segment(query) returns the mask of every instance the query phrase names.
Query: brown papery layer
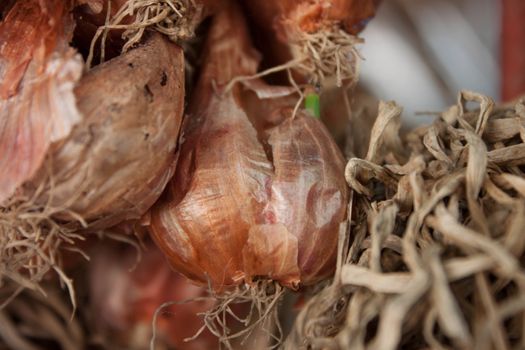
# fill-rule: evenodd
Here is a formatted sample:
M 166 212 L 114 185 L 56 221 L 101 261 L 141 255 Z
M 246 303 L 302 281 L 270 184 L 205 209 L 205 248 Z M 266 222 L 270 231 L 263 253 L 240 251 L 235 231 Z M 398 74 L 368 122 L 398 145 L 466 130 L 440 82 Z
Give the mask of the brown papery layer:
M 156 201 L 173 172 L 178 135 L 182 117 L 184 93 L 184 65 L 182 49 L 158 34 L 153 34 L 145 44 L 91 70 L 83 78 L 75 90 L 78 108 L 84 118 L 83 122 L 76 126 L 68 139 L 53 145 L 50 156 L 52 160 L 51 171 L 47 168 L 41 170 L 36 178 L 26 185 L 26 189 L 34 189 L 52 178 L 55 184 L 41 196 L 41 200 L 47 202 L 54 207 L 66 208 L 78 214 L 97 228 L 107 227 L 128 219 L 137 219 Z M 73 219 L 66 214 L 63 219 Z

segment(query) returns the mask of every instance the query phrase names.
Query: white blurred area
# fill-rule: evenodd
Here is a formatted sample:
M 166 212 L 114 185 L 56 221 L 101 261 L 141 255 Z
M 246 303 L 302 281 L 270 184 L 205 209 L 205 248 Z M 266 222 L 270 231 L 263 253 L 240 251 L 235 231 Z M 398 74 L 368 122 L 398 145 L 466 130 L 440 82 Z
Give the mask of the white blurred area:
M 412 126 L 431 121 L 433 117 L 416 115 L 418 112 L 441 111 L 456 101 L 457 94 L 460 89 L 468 89 L 483 93 L 499 101 L 500 89 L 499 50 L 500 20 L 501 15 L 500 0 L 383 0 L 377 15 L 370 23 L 362 35 L 366 41 L 361 51 L 365 60 L 362 64 L 360 82 L 374 97 L 385 100 L 394 100 L 404 107 L 403 119 L 406 126 Z

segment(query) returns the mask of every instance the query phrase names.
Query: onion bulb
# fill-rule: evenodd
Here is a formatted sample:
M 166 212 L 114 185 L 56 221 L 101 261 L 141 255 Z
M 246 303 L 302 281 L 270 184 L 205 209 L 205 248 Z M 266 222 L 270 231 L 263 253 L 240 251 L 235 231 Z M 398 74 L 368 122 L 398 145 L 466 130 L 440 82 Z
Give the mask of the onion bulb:
M 182 301 L 206 297 L 207 293 L 204 289 L 191 284 L 183 277 L 172 271 L 166 263 L 163 255 L 153 244 L 147 244 L 136 267 L 137 251 L 130 245 L 109 244 L 104 241 L 93 247 L 89 266 L 90 310 L 93 316 L 94 326 L 110 344 L 105 344 L 111 348 L 118 346 L 128 349 L 147 349 L 152 335 L 152 323 L 155 312 L 163 303 L 171 301 Z M 156 344 L 163 344 L 171 348 L 200 350 L 218 348 L 218 339 L 207 331 L 192 341 L 186 343 L 184 339 L 192 337 L 203 325 L 202 318 L 196 314 L 206 311 L 214 305 L 214 300 L 205 298 L 163 308 L 156 321 Z
M 64 206 L 72 197 L 77 199 L 68 206 L 71 210 L 100 227 L 107 227 L 124 220 L 137 219 L 156 201 L 172 173 L 178 134 L 182 117 L 184 92 L 184 67 L 182 50 L 157 34 L 153 36 L 142 46 L 95 68 L 87 73 L 75 90 L 78 108 L 85 120 L 74 129 L 68 140 L 52 148 L 50 156 L 53 160 L 52 173 L 55 182 L 51 198 L 46 198 L 53 206 Z M 35 182 L 49 176 L 43 171 L 39 178 L 32 181 L 33 187 Z
M 183 102 L 183 53 L 178 47 L 155 34 L 142 46 L 97 67 L 84 75 L 75 89 L 76 107 L 83 120 L 71 132 L 68 138 L 52 144 L 47 154 L 52 163 L 48 166 L 41 166 L 38 172 L 24 184 L 24 190 L 32 192 L 46 184 L 45 190 L 37 201 L 46 203 L 56 208 L 66 208 L 79 215 L 93 226 L 108 227 L 127 219 L 138 219 L 153 203 L 161 193 L 172 173 L 178 132 L 182 118 Z M 60 218 L 66 220 L 75 218 L 63 213 Z M 46 106 L 39 105 L 38 109 L 43 110 Z M 31 146 L 32 137 L 26 141 Z
M 190 103 L 184 129 L 184 138 L 175 175 L 169 184 L 167 196 L 156 204 L 151 212 L 150 231 L 173 267 L 197 283 L 210 285 L 217 291 L 245 283 L 250 284 L 260 278 L 269 279 L 291 288 L 312 284 L 328 276 L 334 269 L 339 224 L 345 219 L 347 192 L 343 174 L 344 164 L 342 155 L 322 124 L 301 109 L 293 117 L 293 107 L 296 101 L 288 88 L 267 86 L 260 80 L 251 80 L 227 90 L 221 89 L 234 78 L 256 73 L 260 55 L 252 47 L 242 15 L 233 5 L 214 17 L 207 41 L 200 78 Z
M 152 36 L 144 45 L 88 72 L 77 82 L 71 78 L 80 78 L 78 69 L 79 57 L 66 45 L 69 37 L 59 31 L 67 29 L 65 21 L 70 16 L 61 12 L 55 22 L 63 22 L 63 27 L 50 29 L 56 35 L 63 35 L 55 46 L 59 52 L 52 52 L 44 40 L 34 32 L 34 38 L 21 38 L 33 41 L 13 55 L 26 56 L 31 50 L 35 52 L 26 64 L 28 68 L 20 81 L 18 90 L 8 89 L 16 78 L 6 77 L 2 92 L 15 95 L 0 101 L 1 163 L 5 165 L 0 176 L 0 203 L 17 191 L 33 192 L 53 179 L 53 187 L 39 193 L 38 202 L 75 212 L 87 221 L 107 222 L 103 226 L 108 227 L 126 219 L 137 219 L 149 208 L 160 194 L 172 172 L 178 133 L 182 117 L 184 92 L 184 66 L 182 50 L 157 35 Z M 9 35 L 9 15 L 0 34 Z M 0 69 L 5 75 L 18 73 L 7 64 L 7 69 Z M 37 53 L 51 51 L 47 57 L 42 57 Z M 16 12 L 18 4 L 31 3 L 27 1 L 16 4 L 11 12 Z M 44 166 L 46 156 L 50 161 L 51 165 Z M 16 44 L 7 41 L 3 48 Z M 32 31 L 19 29 L 23 33 L 33 33 Z M 72 115 L 77 125 L 72 127 Z M 48 19 L 44 23 L 56 23 Z M 47 74 L 46 68 L 55 74 Z M 20 19 L 13 18 L 16 25 Z

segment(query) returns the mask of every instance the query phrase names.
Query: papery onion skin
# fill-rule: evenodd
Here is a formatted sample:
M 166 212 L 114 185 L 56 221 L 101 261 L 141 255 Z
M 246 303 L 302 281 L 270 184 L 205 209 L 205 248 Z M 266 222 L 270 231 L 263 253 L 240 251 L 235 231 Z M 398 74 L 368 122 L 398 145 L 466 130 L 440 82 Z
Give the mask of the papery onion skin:
M 343 157 L 323 124 L 309 115 L 301 114 L 293 118 L 288 117 L 279 125 L 269 130 L 269 143 L 272 148 L 275 174 L 272 185 L 272 199 L 264 214 L 273 213 L 277 222 L 283 223 L 298 240 L 298 258 L 301 281 L 304 285 L 316 282 L 333 271 L 338 237 L 339 224 L 344 220 L 347 200 L 347 188 L 340 171 L 344 166 Z
M 49 155 L 52 160 L 51 169 L 43 167 L 37 176 L 25 185 L 26 190 L 33 190 L 49 178 L 53 178 L 54 186 L 45 191 L 40 200 L 58 208 L 68 208 L 89 222 L 91 228 L 105 228 L 126 220 L 140 218 L 160 195 L 173 172 L 180 125 L 182 120 L 184 97 L 184 63 L 182 49 L 155 32 L 144 44 L 114 59 L 94 68 L 84 76 L 75 90 L 78 108 L 85 120 L 75 127 L 70 137 L 62 142 L 54 144 Z M 61 219 L 70 220 L 75 218 L 65 215 Z
M 41 166 L 51 143 L 58 141 L 68 136 L 74 125 L 80 122 L 82 118 L 75 105 L 74 86 L 81 76 L 83 66 L 80 56 L 67 45 L 72 35 L 73 26 L 72 17 L 68 14 L 70 1 L 52 0 L 44 2 L 45 6 L 38 0 L 18 1 L 8 12 L 5 19 L 0 24 L 0 113 L 0 204 L 15 193 L 18 187 L 33 176 Z
M 209 283 L 217 291 L 245 282 L 249 283 L 259 276 L 272 279 L 288 287 L 312 284 L 329 275 L 334 266 L 339 224 L 344 220 L 347 197 L 347 190 L 343 176 L 344 162 L 340 153 L 321 123 L 301 112 L 292 120 L 291 115 L 294 100 L 276 98 L 267 100 L 254 99 L 254 93 L 238 84 L 229 92 L 216 94 L 213 84 L 226 84 L 235 76 L 255 74 L 258 62 L 258 55 L 251 46 L 242 16 L 235 8 L 229 8 L 215 17 L 210 32 L 200 80 L 190 104 L 179 161 L 175 175 L 169 186 L 169 196 L 152 209 L 150 230 L 157 243 L 175 269 L 201 284 Z M 259 110 L 270 110 L 268 114 L 261 116 Z
M 30 64 L 34 65 L 31 69 L 40 74 L 45 69 L 46 61 L 55 51 L 63 51 L 68 49 L 66 41 L 70 40 L 72 20 L 68 13 L 71 8 L 70 1 L 49 0 L 43 3 L 37 0 L 30 0 L 26 1 L 20 1 L 10 9 L 6 17 L 0 24 L 0 58 L 2 66 L 0 70 L 0 96 L 3 100 L 14 95 L 18 92 L 20 84 Z
M 206 291 L 202 288 L 191 284 L 182 276 L 172 271 L 166 262 L 163 254 L 150 242 L 143 251 L 137 265 L 137 250 L 129 245 L 116 244 L 105 241 L 92 247 L 89 276 L 90 298 L 91 302 L 90 307 L 95 319 L 95 327 L 110 341 L 127 349 L 149 349 L 149 344 L 152 334 L 152 322 L 155 311 L 164 303 L 170 301 L 180 302 L 207 296 Z M 218 348 L 218 339 L 207 331 L 193 341 L 184 343 L 184 339 L 194 336 L 203 324 L 202 318 L 196 314 L 209 310 L 215 304 L 212 299 L 191 301 L 164 308 L 160 313 L 156 325 L 156 343 L 182 350 L 200 350 Z

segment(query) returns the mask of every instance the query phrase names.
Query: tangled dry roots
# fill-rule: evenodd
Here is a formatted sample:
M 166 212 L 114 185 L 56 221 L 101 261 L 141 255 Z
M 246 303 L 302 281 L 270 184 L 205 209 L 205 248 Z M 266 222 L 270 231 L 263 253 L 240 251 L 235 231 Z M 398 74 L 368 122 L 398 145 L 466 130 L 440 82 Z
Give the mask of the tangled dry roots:
M 363 40 L 336 27 L 330 30 L 326 30 L 310 33 L 298 30 L 291 33 L 292 41 L 292 48 L 293 56 L 297 58 L 297 62 L 294 68 L 309 78 L 311 84 L 315 86 L 323 86 L 327 80 L 335 78 L 337 87 L 357 81 L 359 73 L 359 64 L 361 58 L 356 46 Z
M 99 38 L 102 36 L 101 45 L 101 62 L 104 62 L 106 36 L 110 30 L 123 30 L 122 37 L 126 41 L 123 47 L 123 52 L 127 51 L 135 45 L 139 43 L 147 29 L 153 29 L 165 35 L 173 41 L 178 42 L 190 39 L 194 36 L 194 31 L 197 26 L 200 19 L 201 7 L 196 5 L 194 0 L 128 0 L 118 11 L 112 18 L 109 18 L 109 8 L 106 24 L 98 29 L 91 43 L 90 51 L 86 63 L 89 68 L 93 59 L 94 48 Z M 130 18 L 134 20 L 130 24 L 125 21 Z
M 78 320 L 71 317 L 72 313 L 71 307 L 56 286 L 44 286 L 45 295 L 39 292 L 28 290 L 20 291 L 16 284 L 9 283 L 0 290 L 0 300 L 4 300 L 13 295 L 18 295 L 8 305 L 4 305 L 0 310 L 0 347 L 12 349 L 41 349 L 42 342 L 49 343 L 51 347 L 67 350 L 74 350 L 85 344 L 86 336 Z
M 61 250 L 68 250 L 82 252 L 75 247 L 75 240 L 83 240 L 82 236 L 75 234 L 73 229 L 57 223 L 52 217 L 56 214 L 65 212 L 63 210 L 46 205 L 35 204 L 35 200 L 41 193 L 45 186 L 41 186 L 30 199 L 24 196 L 16 196 L 7 201 L 0 209 L 0 289 L 12 282 L 16 283 L 20 290 L 27 288 L 31 290 L 38 290 L 44 294 L 39 285 L 45 275 L 52 271 L 58 274 L 61 282 L 65 284 L 69 292 L 72 303 L 75 307 L 75 294 L 72 280 L 68 278 L 61 268 Z M 70 216 L 77 217 L 81 225 L 85 224 L 81 218 L 69 212 Z M 6 301 L 2 300 L 2 305 L 6 305 Z
M 194 336 L 184 340 L 190 342 L 200 336 L 203 331 L 208 330 L 218 338 L 221 348 L 234 349 L 232 342 L 243 344 L 256 331 L 263 330 L 268 336 L 273 344 L 272 348 L 280 347 L 282 340 L 282 332 L 278 318 L 278 304 L 281 300 L 284 293 L 284 288 L 274 281 L 266 280 L 259 280 L 252 285 L 244 284 L 235 289 L 218 294 L 212 292 L 210 298 L 216 299 L 216 307 L 206 312 L 197 314 L 203 318 L 204 323 Z M 152 321 L 153 333 L 149 349 L 155 349 L 156 326 L 158 315 L 163 309 L 172 305 L 188 303 L 204 299 L 202 298 L 195 298 L 190 300 L 169 302 L 163 304 L 156 311 Z M 250 306 L 248 314 L 239 315 L 236 311 L 235 305 L 246 305 Z M 232 329 L 232 323 L 240 324 L 240 331 L 236 325 Z
M 504 106 L 496 108 L 489 98 L 467 91 L 461 93 L 458 104 L 443 113 L 432 125 L 414 130 L 405 137 L 403 146 L 397 131 L 401 109 L 393 103 L 381 103 L 377 121 L 372 130 L 368 154 L 365 159 L 350 159 L 346 169 L 346 178 L 354 192 L 351 205 L 351 223 L 349 231 L 352 240 L 339 275 L 334 282 L 324 293 L 335 293 L 339 298 L 332 298 L 332 310 L 344 309 L 342 319 L 322 311 L 330 309 L 321 297 L 313 299 L 302 312 L 287 343 L 291 348 L 358 349 L 435 348 L 504 349 L 525 347 L 525 276 L 521 264 L 525 257 L 525 104 L 521 102 L 514 107 Z M 466 105 L 473 102 L 481 104 L 478 111 L 467 110 Z M 303 321 L 307 314 L 320 316 L 308 318 L 308 328 Z

